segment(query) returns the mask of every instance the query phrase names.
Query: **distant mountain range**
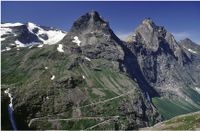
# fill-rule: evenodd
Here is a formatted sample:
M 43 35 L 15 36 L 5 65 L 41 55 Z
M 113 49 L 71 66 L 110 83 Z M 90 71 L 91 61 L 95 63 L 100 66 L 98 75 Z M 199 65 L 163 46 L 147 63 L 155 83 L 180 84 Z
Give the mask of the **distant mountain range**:
M 109 129 L 113 130 L 137 129 L 153 125 L 163 120 L 168 119 L 181 114 L 198 111 L 200 110 L 200 46 L 187 38 L 179 42 L 176 41 L 173 35 L 166 30 L 163 26 L 158 26 L 149 18 L 143 20 L 131 35 L 127 37 L 125 41 L 120 40 L 111 29 L 107 21 L 101 18 L 98 12 L 94 11 L 87 13 L 76 20 L 73 24 L 68 33 L 54 28 L 39 26 L 32 23 L 23 24 L 19 23 L 5 23 L 1 24 L 1 57 L 2 107 L 2 117 L 5 121 L 2 124 L 2 129 L 12 129 L 10 124 L 7 110 L 8 104 L 12 105 L 14 115 L 17 129 L 73 129 L 77 130 L 87 129 L 102 130 Z
M 3 47 L 6 46 L 10 48 L 11 47 L 26 47 L 31 45 L 44 44 L 54 44 L 61 40 L 66 34 L 66 32 L 50 27 L 39 26 L 35 24 L 29 22 L 25 24 L 19 23 L 5 23 L 1 24 L 1 42 L 4 43 L 9 43 L 9 45 L 6 45 L 2 44 Z

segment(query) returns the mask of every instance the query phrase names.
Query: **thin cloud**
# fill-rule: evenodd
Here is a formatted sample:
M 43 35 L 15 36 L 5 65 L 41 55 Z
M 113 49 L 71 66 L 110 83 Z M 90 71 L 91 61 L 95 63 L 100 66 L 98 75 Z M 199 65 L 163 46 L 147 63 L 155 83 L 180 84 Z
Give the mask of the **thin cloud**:
M 182 40 L 191 36 L 189 33 L 185 32 L 173 32 L 175 33 L 171 33 L 174 35 L 175 39 L 179 41 L 180 40 Z
M 132 32 L 116 32 L 116 34 L 121 40 L 125 40 L 131 33 Z

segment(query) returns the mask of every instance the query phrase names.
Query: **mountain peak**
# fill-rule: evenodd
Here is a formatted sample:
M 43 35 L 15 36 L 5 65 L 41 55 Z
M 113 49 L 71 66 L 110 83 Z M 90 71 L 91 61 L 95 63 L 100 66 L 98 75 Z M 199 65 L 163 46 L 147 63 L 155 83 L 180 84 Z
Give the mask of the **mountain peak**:
M 142 25 L 147 25 L 149 27 L 153 28 L 157 27 L 151 18 L 146 18 L 142 21 Z
M 37 25 L 31 22 L 27 22 L 26 25 L 31 26 L 35 26 Z
M 100 17 L 98 12 L 96 11 L 91 11 L 87 13 L 89 14 L 89 15 L 93 17 Z
M 182 40 L 181 39 L 179 43 L 182 45 L 187 46 L 189 45 L 196 46 L 197 49 L 198 47 L 200 51 L 199 45 L 191 40 L 190 38 L 186 38 Z
M 83 15 L 76 20 L 73 25 L 71 29 L 71 32 L 79 32 L 87 30 L 99 30 L 104 28 L 108 28 L 109 27 L 107 22 L 102 19 L 97 11 L 93 11 L 89 12 Z
M 65 50 L 69 50 L 70 53 L 74 53 L 73 52 L 77 53 L 78 51 L 89 58 L 105 58 L 111 60 L 118 60 L 123 58 L 124 54 L 124 53 L 120 45 L 122 43 L 119 39 L 113 32 L 109 26 L 108 22 L 104 21 L 100 16 L 98 12 L 94 11 L 92 11 L 85 14 L 80 17 L 74 22 L 72 27 L 69 33 L 64 38 L 61 42 L 65 44 L 64 45 Z
M 157 33 L 159 29 L 159 32 L 165 32 L 164 28 L 156 25 L 153 21 L 152 19 L 147 17 L 147 18 L 144 19 L 139 25 L 136 29 L 135 32 L 134 32 L 126 38 L 126 41 L 129 42 L 135 42 L 136 40 L 137 38 L 137 40 L 142 39 L 145 41 L 148 41 L 146 42 L 151 43 L 151 41 L 150 41 L 152 38 L 152 33 L 154 36 L 156 31 Z
M 181 42 L 192 42 L 192 40 L 188 38 L 184 38 L 186 39 L 181 40 Z
M 145 19 L 141 22 L 144 24 L 148 23 L 149 24 L 153 24 L 154 23 L 152 19 L 148 17 L 149 18 L 143 18 Z
M 141 43 L 146 46 L 146 48 L 150 49 L 154 51 L 157 51 L 161 45 L 164 45 L 161 43 L 166 43 L 167 41 L 169 47 L 173 50 L 174 50 L 178 49 L 177 45 L 178 46 L 176 41 L 171 33 L 167 32 L 167 31 L 163 26 L 159 26 L 154 23 L 152 19 L 148 18 L 145 18 L 141 23 L 136 29 L 134 33 L 128 37 L 127 41 L 130 42 L 138 41 L 136 42 Z M 177 47 L 176 49 L 174 48 Z

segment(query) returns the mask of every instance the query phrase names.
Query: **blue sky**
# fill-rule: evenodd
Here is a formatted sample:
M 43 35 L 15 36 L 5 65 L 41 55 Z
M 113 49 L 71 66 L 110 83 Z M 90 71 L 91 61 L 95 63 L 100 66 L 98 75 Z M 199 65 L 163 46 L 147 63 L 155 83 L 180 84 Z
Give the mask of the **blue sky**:
M 76 1 L 72 2 L 67 1 L 57 2 L 50 1 L 42 2 L 34 1 L 36 2 L 22 2 L 16 1 L 10 2 L 2 2 L 1 13 L 2 18 L 1 19 L 2 22 L 20 22 L 24 23 L 27 22 L 31 22 L 35 23 L 39 25 L 51 26 L 59 28 L 68 31 L 75 20 L 80 16 L 91 10 L 96 10 L 102 15 L 105 20 L 109 21 L 110 25 L 113 30 L 119 37 L 123 38 L 133 31 L 140 23 L 144 18 L 148 17 L 152 18 L 154 22 L 158 25 L 162 25 L 170 32 L 174 34 L 177 40 L 182 39 L 185 37 L 189 37 L 194 41 L 200 44 L 200 2 L 134 2 L 136 1 L 123 2 L 117 1 L 119 2 L 80 2 Z

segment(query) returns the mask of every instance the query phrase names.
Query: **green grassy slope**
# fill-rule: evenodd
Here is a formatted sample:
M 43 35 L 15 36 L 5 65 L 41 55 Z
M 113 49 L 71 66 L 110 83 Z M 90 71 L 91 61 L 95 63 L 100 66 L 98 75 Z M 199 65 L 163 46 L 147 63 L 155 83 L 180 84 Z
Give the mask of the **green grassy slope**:
M 178 116 L 163 122 L 157 124 L 152 127 L 140 129 L 143 130 L 199 130 L 200 128 L 200 112 L 194 112 L 196 113 L 191 113 L 183 115 Z
M 15 85 L 10 87 L 15 97 L 14 101 L 18 101 L 14 106 L 25 109 L 24 106 L 28 109 L 20 113 L 32 113 L 29 120 L 34 119 L 31 124 L 31 128 L 42 129 L 109 129 L 116 129 L 116 124 L 112 124 L 116 119 L 118 122 L 118 126 L 124 127 L 127 123 L 126 117 L 122 115 L 119 109 L 121 105 L 125 101 L 130 101 L 134 99 L 134 97 L 138 97 L 138 94 L 135 92 L 137 84 L 133 81 L 125 74 L 121 73 L 113 67 L 118 64 L 104 59 L 93 59 L 90 61 L 85 60 L 83 55 L 66 55 L 57 51 L 54 45 L 46 47 L 40 48 L 32 48 L 34 49 L 23 48 L 19 51 L 13 49 L 2 54 L 2 85 Z M 73 77 L 73 79 L 78 79 L 82 81 L 75 83 L 77 86 L 71 89 L 61 87 L 56 83 L 67 77 Z M 52 75 L 56 75 L 54 80 L 50 79 Z M 80 62 L 73 61 L 80 58 Z M 22 110 L 15 109 L 16 113 Z M 74 66 L 69 69 L 72 64 Z M 48 66 L 48 70 L 44 68 Z M 39 112 L 36 115 L 35 112 Z
M 171 100 L 164 98 L 153 98 L 153 100 L 152 100 L 154 105 L 155 105 L 159 112 L 160 113 L 164 116 L 165 119 L 169 119 L 178 115 L 191 112 L 199 111 L 200 109 L 200 107 L 199 107 L 188 102 L 183 100 L 182 101 L 180 100 Z

